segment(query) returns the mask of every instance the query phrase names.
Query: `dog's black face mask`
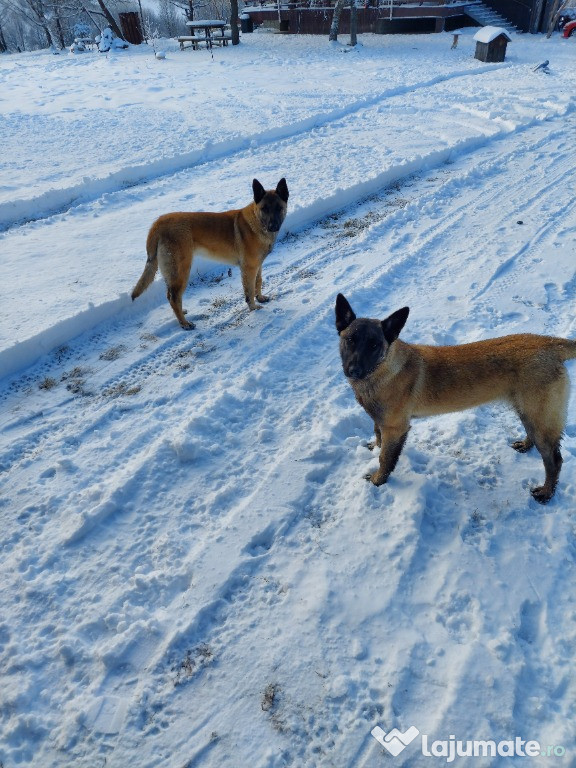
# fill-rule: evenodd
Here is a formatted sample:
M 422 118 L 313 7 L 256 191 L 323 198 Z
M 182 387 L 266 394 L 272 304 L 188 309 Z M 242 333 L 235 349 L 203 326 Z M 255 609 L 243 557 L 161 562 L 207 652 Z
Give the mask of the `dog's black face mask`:
M 253 184 L 254 200 L 258 208 L 258 214 L 262 223 L 263 229 L 269 232 L 278 232 L 285 218 L 287 210 L 287 203 L 289 195 L 288 188 L 284 177 L 277 185 L 276 190 L 270 191 L 266 191 L 257 179 L 253 179 Z
M 280 229 L 286 214 L 286 206 L 280 201 L 275 193 L 267 193 L 262 200 L 260 204 L 260 216 L 265 228 L 270 232 L 278 232 Z
M 348 302 L 342 294 L 338 294 L 336 305 L 336 326 L 340 336 L 340 351 L 344 373 L 347 378 L 357 380 L 363 379 L 370 375 L 386 357 L 389 347 L 397 338 L 406 321 L 409 311 L 406 307 L 394 313 L 383 321 L 364 318 L 357 318 Z
M 340 351 L 344 373 L 350 379 L 363 379 L 375 370 L 380 362 L 385 358 L 388 347 L 380 323 L 374 320 L 364 319 L 355 319 L 348 328 L 340 333 Z

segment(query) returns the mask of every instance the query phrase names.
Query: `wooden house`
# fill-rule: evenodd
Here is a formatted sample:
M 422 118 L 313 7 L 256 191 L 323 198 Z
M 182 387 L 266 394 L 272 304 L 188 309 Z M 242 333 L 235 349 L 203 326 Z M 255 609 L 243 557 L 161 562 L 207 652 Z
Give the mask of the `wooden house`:
M 406 33 L 442 32 L 485 23 L 474 13 L 474 9 L 495 10 L 503 19 L 508 21 L 519 30 L 527 32 L 545 32 L 560 0 L 366 0 L 357 3 L 357 33 L 371 32 L 383 34 Z M 249 16 L 254 26 L 269 26 L 285 32 L 304 34 L 329 34 L 335 0 L 245 0 L 245 6 L 240 10 Z M 342 10 L 340 29 L 341 34 L 348 34 L 350 21 L 350 6 Z M 576 0 L 564 0 L 564 3 L 576 4 Z

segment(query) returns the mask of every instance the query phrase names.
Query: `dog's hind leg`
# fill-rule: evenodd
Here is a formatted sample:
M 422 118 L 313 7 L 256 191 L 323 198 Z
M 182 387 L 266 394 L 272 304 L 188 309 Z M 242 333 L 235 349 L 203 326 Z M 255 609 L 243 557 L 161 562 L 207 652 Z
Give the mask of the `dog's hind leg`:
M 527 431 L 527 438 L 520 442 L 529 448 L 533 443 L 538 450 L 543 460 L 545 472 L 545 480 L 543 485 L 534 488 L 530 491 L 534 499 L 540 503 L 545 504 L 552 498 L 555 492 L 563 462 L 560 447 L 561 440 L 565 425 L 567 404 L 569 395 L 569 384 L 567 372 L 563 369 L 559 377 L 547 386 L 544 392 L 539 394 L 530 405 L 528 410 L 525 405 L 521 418 Z
M 195 327 L 195 323 L 186 320 L 184 311 L 182 308 L 182 298 L 184 291 L 179 287 L 171 287 L 169 286 L 167 290 L 167 298 L 182 328 L 189 331 Z
M 540 503 L 545 504 L 551 499 L 555 492 L 563 461 L 560 449 L 560 441 L 559 439 L 554 442 L 547 441 L 540 443 L 536 441 L 536 445 L 542 457 L 545 470 L 545 480 L 544 485 L 531 489 L 531 493 L 534 499 Z
M 167 287 L 167 298 L 181 327 L 186 330 L 194 329 L 194 324 L 186 320 L 182 305 L 182 300 L 188 280 L 192 261 L 192 254 L 182 253 L 177 244 L 163 239 L 158 246 L 158 263 Z

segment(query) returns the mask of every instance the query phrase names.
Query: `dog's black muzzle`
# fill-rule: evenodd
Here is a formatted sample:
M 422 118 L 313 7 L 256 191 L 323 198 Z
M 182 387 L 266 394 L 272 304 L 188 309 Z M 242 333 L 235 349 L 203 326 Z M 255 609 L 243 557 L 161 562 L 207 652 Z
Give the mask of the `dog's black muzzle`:
M 343 360 L 343 370 L 346 377 L 352 380 L 361 380 L 366 378 L 375 372 L 378 367 L 383 361 L 385 359 L 385 355 L 381 355 L 380 357 L 370 363 L 367 361 L 362 360 L 360 356 L 356 357 L 353 359 Z
M 345 376 L 350 379 L 359 380 L 363 378 L 367 375 L 365 371 L 360 366 L 356 366 L 350 365 L 352 366 L 347 366 L 344 370 Z

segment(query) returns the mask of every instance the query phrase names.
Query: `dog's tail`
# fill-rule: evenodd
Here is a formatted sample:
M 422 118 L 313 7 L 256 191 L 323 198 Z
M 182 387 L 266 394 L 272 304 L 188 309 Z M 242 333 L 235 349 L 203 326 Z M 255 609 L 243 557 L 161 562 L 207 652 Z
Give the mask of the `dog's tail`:
M 154 280 L 158 267 L 158 259 L 157 255 L 158 243 L 159 238 L 154 228 L 152 228 L 148 236 L 146 245 L 147 255 L 147 261 L 143 272 L 132 292 L 131 297 L 133 301 L 144 292 Z

